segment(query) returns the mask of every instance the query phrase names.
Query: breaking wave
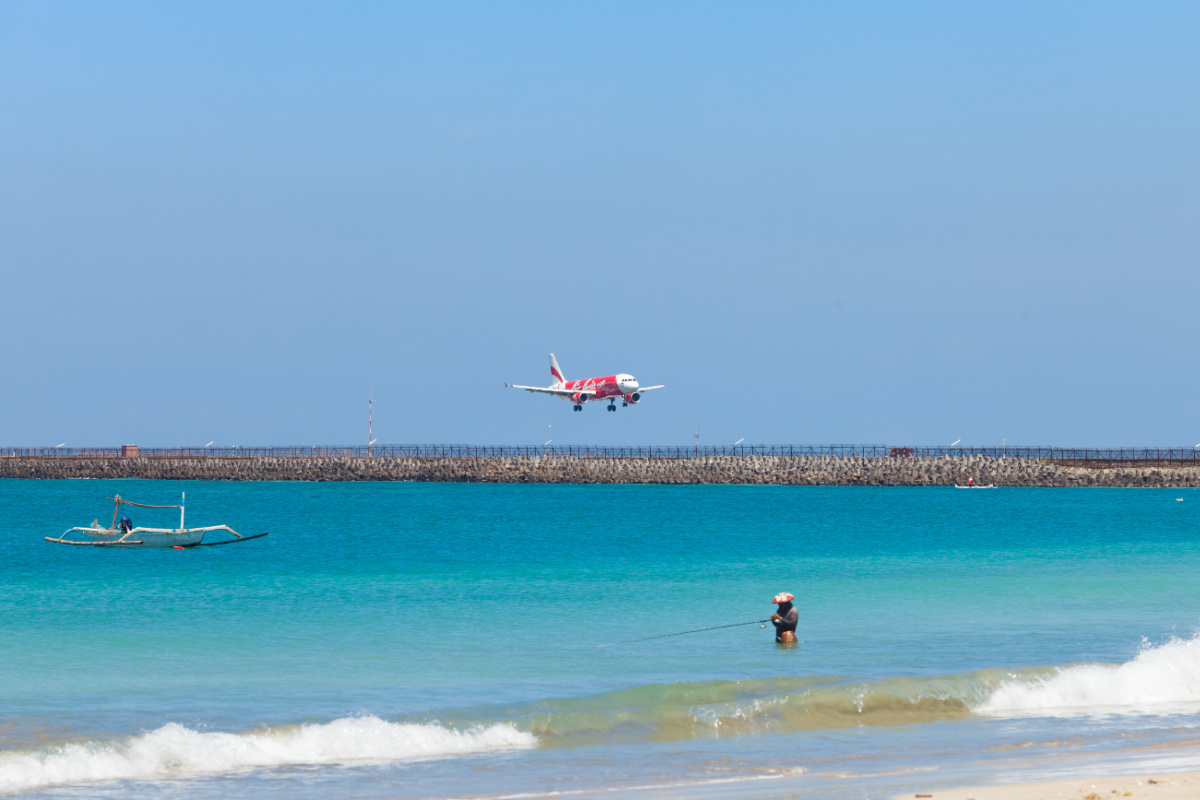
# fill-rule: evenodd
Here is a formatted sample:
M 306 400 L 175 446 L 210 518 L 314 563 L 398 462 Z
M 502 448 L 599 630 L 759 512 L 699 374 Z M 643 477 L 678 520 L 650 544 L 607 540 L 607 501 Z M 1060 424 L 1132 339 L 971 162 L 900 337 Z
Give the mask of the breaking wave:
M 511 721 L 517 728 L 535 734 L 542 746 L 567 746 L 597 742 L 666 741 L 870 726 L 898 725 L 959 719 L 971 716 L 1044 716 L 1050 714 L 1163 714 L 1200 711 L 1200 639 L 1196 638 L 1144 646 L 1135 658 L 1121 665 L 1091 664 L 1009 670 L 993 669 L 931 678 L 895 678 L 856 682 L 837 676 L 648 685 L 582 698 L 549 700 L 527 705 L 486 709 L 488 718 Z
M 271 729 L 242 734 L 198 731 L 173 723 L 117 743 L 71 743 L 35 752 L 0 753 L 0 792 L 8 793 L 53 786 L 109 780 L 178 778 L 276 766 L 429 758 L 537 746 L 534 736 L 503 723 L 460 731 L 433 724 L 392 723 L 373 716 L 339 719 L 328 723 Z
M 533 703 L 471 710 L 458 721 L 467 722 L 483 717 L 511 721 L 518 729 L 535 734 L 542 746 L 573 746 L 596 743 L 659 742 L 865 726 L 906 724 L 960 718 L 970 714 L 972 705 L 983 701 L 1010 673 L 999 669 L 961 675 L 924 679 L 898 679 L 852 682 L 838 676 L 653 684 L 581 698 L 555 699 Z
M 1067 714 L 1158 714 L 1200 711 L 1200 637 L 1144 647 L 1134 659 L 1121 665 L 1090 664 L 1016 670 L 994 669 L 937 677 L 853 681 L 839 675 L 646 685 L 584 697 L 547 699 L 532 703 L 475 707 L 441 715 L 390 722 L 373 716 L 339 719 L 328 723 L 276 728 L 238 734 L 201 732 L 174 723 L 119 742 L 69 743 L 32 752 L 0 752 L 0 793 L 103 780 L 179 778 L 265 767 L 444 757 L 508 749 L 670 741 L 871 726 L 899 725 L 961 719 L 970 716 L 1041 716 Z
M 996 689 L 976 710 L 982 714 L 1001 715 L 1114 713 L 1167 713 L 1196 709 L 1200 704 L 1200 637 L 1186 640 L 1173 639 L 1159 646 L 1145 646 L 1133 660 L 1120 665 L 1090 664 L 1061 667 L 1040 678 L 1007 681 Z

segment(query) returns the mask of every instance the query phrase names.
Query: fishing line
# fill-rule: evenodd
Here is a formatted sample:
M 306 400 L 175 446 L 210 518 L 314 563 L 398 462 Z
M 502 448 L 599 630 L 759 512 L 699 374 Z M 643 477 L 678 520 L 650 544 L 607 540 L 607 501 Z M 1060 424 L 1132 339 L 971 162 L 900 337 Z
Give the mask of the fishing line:
M 764 624 L 772 620 L 766 619 L 718 626 L 688 631 L 621 641 L 598 645 L 595 647 L 599 648 L 611 646 L 618 644 L 646 641 L 713 630 L 755 624 Z

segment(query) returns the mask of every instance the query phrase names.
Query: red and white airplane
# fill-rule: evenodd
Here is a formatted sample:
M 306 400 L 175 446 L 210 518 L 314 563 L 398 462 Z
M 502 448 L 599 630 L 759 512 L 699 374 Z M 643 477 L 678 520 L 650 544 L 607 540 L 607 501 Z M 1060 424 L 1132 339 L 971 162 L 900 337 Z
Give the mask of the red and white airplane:
M 532 392 L 546 393 L 570 401 L 574 404 L 574 411 L 581 411 L 584 403 L 608 400 L 608 411 L 616 411 L 616 398 L 622 398 L 622 407 L 638 403 L 643 393 L 655 389 L 664 388 L 664 384 L 646 387 L 641 387 L 633 376 L 626 374 L 617 374 L 603 377 L 566 381 L 560 369 L 554 354 L 550 354 L 550 369 L 555 382 L 551 387 L 534 387 L 504 384 L 509 388 L 523 389 Z

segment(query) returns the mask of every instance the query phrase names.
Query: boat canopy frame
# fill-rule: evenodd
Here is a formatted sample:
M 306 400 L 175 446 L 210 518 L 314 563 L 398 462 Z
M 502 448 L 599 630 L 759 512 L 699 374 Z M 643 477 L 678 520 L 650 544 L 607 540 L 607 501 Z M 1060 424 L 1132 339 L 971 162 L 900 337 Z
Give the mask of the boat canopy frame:
M 110 529 L 114 530 L 116 529 L 120 506 L 123 504 L 142 508 L 163 509 L 169 509 L 178 508 L 181 513 L 179 530 L 184 530 L 185 508 L 186 493 L 182 493 L 181 504 L 167 505 L 158 505 L 144 504 L 126 500 L 118 494 L 111 498 L 105 498 L 114 502 L 114 508 L 113 521 Z

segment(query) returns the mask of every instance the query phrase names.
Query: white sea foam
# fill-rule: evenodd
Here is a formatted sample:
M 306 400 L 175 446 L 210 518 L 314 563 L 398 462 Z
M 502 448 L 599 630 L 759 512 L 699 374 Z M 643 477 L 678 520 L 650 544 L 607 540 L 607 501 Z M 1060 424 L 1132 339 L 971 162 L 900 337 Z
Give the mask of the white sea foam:
M 0 794 L 45 787 L 108 780 L 174 778 L 289 765 L 341 763 L 359 761 L 385 761 L 457 755 L 536 746 L 537 738 L 506 723 L 459 731 L 432 724 L 391 723 L 373 716 L 338 719 L 329 723 L 267 730 L 241 734 L 196 731 L 174 723 L 118 743 L 68 744 L 39 751 L 0 753 Z
M 1100 713 L 1170 713 L 1176 711 L 1194 711 L 1200 704 L 1200 637 L 1186 640 L 1174 639 L 1158 646 L 1146 646 L 1132 661 L 1119 665 L 1080 665 L 1061 668 L 1054 674 L 1040 680 L 1007 682 L 1000 685 L 983 704 L 974 710 L 981 713 L 1012 715 Z

